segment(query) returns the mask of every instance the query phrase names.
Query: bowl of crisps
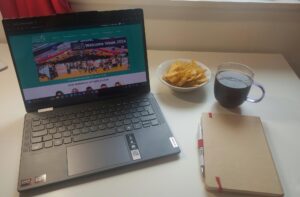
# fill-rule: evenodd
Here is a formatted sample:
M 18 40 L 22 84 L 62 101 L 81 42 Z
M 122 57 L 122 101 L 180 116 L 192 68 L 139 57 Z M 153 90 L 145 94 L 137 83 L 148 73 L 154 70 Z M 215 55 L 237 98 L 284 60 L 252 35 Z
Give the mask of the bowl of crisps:
M 200 62 L 193 60 L 180 58 L 180 59 L 169 60 L 165 61 L 159 65 L 157 70 L 157 74 L 161 82 L 167 86 L 171 89 L 178 92 L 187 92 L 195 90 L 203 86 L 208 83 L 211 77 L 211 71 L 207 66 Z

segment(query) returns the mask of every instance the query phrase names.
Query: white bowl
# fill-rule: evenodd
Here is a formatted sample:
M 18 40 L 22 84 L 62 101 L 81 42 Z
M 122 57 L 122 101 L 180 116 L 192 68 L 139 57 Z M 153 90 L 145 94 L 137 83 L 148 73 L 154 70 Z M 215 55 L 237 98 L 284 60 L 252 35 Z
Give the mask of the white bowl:
M 177 61 L 186 61 L 190 62 L 193 60 L 189 59 L 180 58 L 178 59 L 168 60 L 163 62 L 158 66 L 157 71 L 156 73 L 159 79 L 163 84 L 167 86 L 171 89 L 178 92 L 189 92 L 200 88 L 207 84 L 210 81 L 211 77 L 211 72 L 209 68 L 207 66 L 200 62 L 196 61 L 195 62 L 198 66 L 205 69 L 205 74 L 207 78 L 207 81 L 197 86 L 191 87 L 180 87 L 172 85 L 167 82 L 163 79 L 163 75 L 167 72 L 171 64 L 175 63 Z

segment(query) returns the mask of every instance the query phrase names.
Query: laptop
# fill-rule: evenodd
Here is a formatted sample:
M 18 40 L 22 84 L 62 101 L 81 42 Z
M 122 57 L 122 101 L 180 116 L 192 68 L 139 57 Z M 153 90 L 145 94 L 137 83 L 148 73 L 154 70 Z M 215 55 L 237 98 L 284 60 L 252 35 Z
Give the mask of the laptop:
M 18 191 L 23 191 L 48 185 L 100 172 L 149 160 L 179 153 L 180 149 L 154 97 L 150 92 L 143 13 L 141 9 L 98 12 L 96 11 L 64 14 L 42 17 L 2 20 L 27 114 L 25 116 L 18 184 Z

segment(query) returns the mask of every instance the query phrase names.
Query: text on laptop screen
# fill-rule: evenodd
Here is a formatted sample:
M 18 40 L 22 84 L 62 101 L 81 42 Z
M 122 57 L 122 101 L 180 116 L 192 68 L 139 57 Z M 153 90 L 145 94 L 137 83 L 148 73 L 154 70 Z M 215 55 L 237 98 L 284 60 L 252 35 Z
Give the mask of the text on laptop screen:
M 24 98 L 27 103 L 48 99 L 60 99 L 68 97 L 76 97 L 85 95 L 100 94 L 103 89 L 111 89 L 120 86 L 137 86 L 140 84 L 146 83 L 147 79 L 143 38 L 143 27 L 139 24 L 125 24 L 117 25 L 76 29 L 60 31 L 37 32 L 10 36 L 9 41 L 14 58 Z

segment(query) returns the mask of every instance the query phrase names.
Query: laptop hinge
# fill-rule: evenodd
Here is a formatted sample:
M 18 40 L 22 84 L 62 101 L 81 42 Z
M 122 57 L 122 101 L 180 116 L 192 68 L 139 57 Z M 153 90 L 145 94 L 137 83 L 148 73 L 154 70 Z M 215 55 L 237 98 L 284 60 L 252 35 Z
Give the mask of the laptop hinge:
M 36 112 L 40 113 L 44 112 L 53 111 L 53 107 L 49 107 L 49 108 L 38 109 L 38 111 Z

